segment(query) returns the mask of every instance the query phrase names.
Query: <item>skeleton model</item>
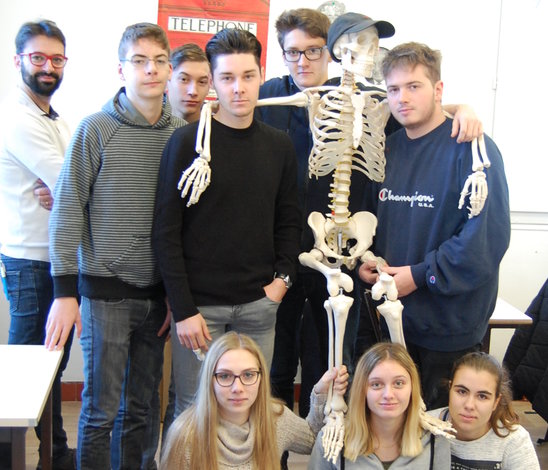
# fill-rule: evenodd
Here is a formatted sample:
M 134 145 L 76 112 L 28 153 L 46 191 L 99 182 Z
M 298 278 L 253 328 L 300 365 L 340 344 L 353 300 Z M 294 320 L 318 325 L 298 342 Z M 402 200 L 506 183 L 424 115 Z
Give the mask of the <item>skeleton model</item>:
M 384 181 L 384 128 L 389 116 L 387 100 L 378 100 L 379 92 L 360 91 L 356 84 L 356 75 L 364 77 L 371 76 L 379 37 L 388 37 L 394 34 L 393 26 L 385 22 L 376 22 L 361 14 L 347 13 L 335 20 L 330 29 L 328 44 L 334 60 L 341 61 L 343 70 L 340 86 L 310 88 L 291 97 L 273 98 L 259 101 L 258 105 L 292 105 L 308 107 L 313 138 L 313 148 L 309 160 L 310 176 L 322 177 L 332 173 L 330 214 L 326 217 L 316 211 L 309 215 L 308 222 L 314 234 L 315 244 L 312 250 L 299 256 L 300 263 L 319 271 L 326 277 L 329 297 L 324 306 L 327 312 L 330 341 L 329 346 L 329 367 L 342 365 L 342 346 L 346 321 L 353 299 L 343 293 L 353 290 L 353 280 L 341 270 L 341 265 L 353 270 L 358 260 L 376 259 L 368 249 L 371 245 L 376 228 L 376 217 L 369 212 L 359 212 L 351 215 L 349 211 L 350 182 L 352 170 L 360 171 L 375 181 Z M 213 104 L 207 103 L 202 110 L 196 145 L 198 156 L 189 168 L 183 172 L 178 186 L 183 198 L 190 192 L 187 206 L 196 203 L 211 181 L 210 158 L 210 123 Z M 483 168 L 490 166 L 482 139 L 472 142 L 474 173 L 466 180 L 459 203 L 460 209 L 469 195 L 469 218 L 478 215 L 483 207 L 488 192 Z M 344 414 L 347 408 L 343 398 L 332 394 L 331 388 L 326 407 L 326 425 L 322 434 L 325 456 L 335 462 L 342 448 L 344 439 Z M 386 274 L 382 274 L 373 291 L 378 300 L 385 294 L 386 300 L 378 309 L 386 319 L 392 340 L 404 344 L 401 316 L 403 307 L 397 296 L 394 281 Z M 448 424 L 428 416 L 423 410 L 421 417 L 422 426 L 434 433 L 448 435 Z M 477 147 L 485 157 L 482 163 Z

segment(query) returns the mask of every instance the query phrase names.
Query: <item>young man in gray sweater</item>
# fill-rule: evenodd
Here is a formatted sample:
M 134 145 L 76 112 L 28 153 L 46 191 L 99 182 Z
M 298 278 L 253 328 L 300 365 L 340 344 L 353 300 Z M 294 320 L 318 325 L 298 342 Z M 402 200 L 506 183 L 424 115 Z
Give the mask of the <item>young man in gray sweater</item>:
M 141 23 L 126 28 L 119 46 L 119 74 L 125 85 L 99 112 L 84 119 L 74 134 L 55 191 L 56 204 L 50 221 L 51 255 L 55 295 L 47 326 L 46 346 L 51 349 L 61 347 L 75 324 L 81 341 L 84 359 L 84 385 L 78 435 L 78 469 L 140 468 L 147 440 L 147 418 L 162 369 L 164 339 L 168 324 L 163 288 L 150 243 L 155 190 L 162 149 L 175 129 L 186 122 L 172 115 L 164 91 L 172 70 L 169 60 L 169 45 L 164 31 L 155 24 Z M 81 314 L 77 302 L 78 294 L 82 296 Z

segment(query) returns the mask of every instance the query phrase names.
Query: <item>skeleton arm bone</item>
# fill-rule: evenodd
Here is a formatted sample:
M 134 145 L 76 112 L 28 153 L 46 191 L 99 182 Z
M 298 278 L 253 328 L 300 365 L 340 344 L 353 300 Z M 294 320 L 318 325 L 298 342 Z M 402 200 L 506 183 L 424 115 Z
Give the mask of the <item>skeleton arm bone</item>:
M 303 107 L 311 105 L 312 100 L 317 99 L 316 97 L 319 97 L 319 93 L 326 92 L 334 90 L 338 90 L 339 87 L 329 86 L 323 87 L 310 87 L 305 90 L 290 96 L 266 98 L 258 100 L 256 106 L 273 106 L 271 105 L 279 106 L 281 105 L 286 106 L 291 106 Z
M 471 143 L 473 163 L 472 169 L 475 173 L 475 171 L 481 171 L 485 168 L 489 168 L 491 164 L 487 154 L 484 137 L 482 134 L 479 138 L 475 138 Z
M 304 107 L 309 105 L 310 99 L 307 93 L 300 92 L 293 95 L 284 97 L 277 97 L 261 99 L 257 101 L 257 106 L 267 106 L 278 105 L 289 106 L 291 105 L 299 107 Z

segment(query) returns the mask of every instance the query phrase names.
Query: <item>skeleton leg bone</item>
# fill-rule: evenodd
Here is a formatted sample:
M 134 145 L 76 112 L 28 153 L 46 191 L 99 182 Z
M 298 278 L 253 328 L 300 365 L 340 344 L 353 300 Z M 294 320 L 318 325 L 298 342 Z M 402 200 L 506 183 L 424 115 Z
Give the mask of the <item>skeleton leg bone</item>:
M 341 272 L 340 268 L 332 268 L 322 263 L 323 253 L 319 250 L 315 248 L 309 252 L 301 253 L 299 256 L 299 260 L 301 264 L 321 272 L 327 278 L 327 289 L 330 296 L 337 296 L 342 288 L 345 292 L 351 292 L 353 288 L 353 281 L 351 277 L 345 273 Z
M 330 400 L 329 404 L 326 404 L 326 412 L 325 425 L 323 429 L 322 443 L 324 450 L 324 457 L 335 462 L 344 444 L 344 415 L 347 410 L 347 407 L 343 397 L 337 394 L 333 394 L 332 389 L 333 384 L 331 384 L 328 396 Z M 330 334 L 329 345 L 329 361 L 330 365 L 334 359 L 334 367 L 340 367 L 342 363 L 344 332 L 349 310 L 353 302 L 353 298 L 340 294 L 336 296 L 330 296 L 324 305 L 327 311 L 328 317 L 333 316 L 334 332 L 334 340 L 332 334 Z

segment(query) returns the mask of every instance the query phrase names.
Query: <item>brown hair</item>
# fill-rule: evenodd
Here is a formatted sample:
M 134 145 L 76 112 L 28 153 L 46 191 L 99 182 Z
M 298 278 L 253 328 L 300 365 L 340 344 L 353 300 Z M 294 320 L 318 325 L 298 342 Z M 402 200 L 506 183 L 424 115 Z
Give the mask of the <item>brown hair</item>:
M 141 39 L 149 39 L 156 42 L 165 50 L 167 55 L 169 56 L 170 50 L 169 42 L 167 38 L 166 34 L 162 28 L 156 24 L 150 23 L 139 23 L 128 26 L 125 30 L 120 41 L 118 51 L 119 59 L 124 60 L 130 45 L 135 43 Z
M 495 409 L 491 414 L 490 423 L 492 430 L 500 437 L 506 437 L 509 433 L 502 433 L 503 428 L 509 431 L 515 431 L 514 426 L 519 424 L 519 417 L 512 407 L 512 397 L 510 383 L 506 369 L 501 365 L 495 357 L 483 352 L 471 352 L 455 361 L 451 375 L 451 384 L 457 371 L 463 367 L 468 367 L 478 371 L 486 371 L 495 378 L 496 384 L 495 398 L 501 397 Z
M 209 62 L 205 53 L 197 44 L 192 43 L 188 43 L 174 49 L 171 53 L 170 60 L 172 64 L 174 70 L 178 67 L 183 63 L 188 61 L 193 62 Z
M 385 79 L 393 69 L 403 66 L 413 69 L 419 64 L 425 67 L 427 74 L 433 85 L 441 79 L 441 63 L 442 57 L 440 51 L 431 49 L 424 44 L 413 42 L 409 42 L 397 46 L 389 51 L 384 58 L 382 65 L 382 69 Z
M 275 26 L 277 33 L 277 38 L 281 48 L 284 49 L 284 44 L 285 36 L 293 30 L 298 29 L 315 38 L 319 37 L 323 39 L 327 42 L 328 31 L 330 26 L 330 19 L 324 14 L 314 9 L 302 8 L 283 11 L 276 21 Z

